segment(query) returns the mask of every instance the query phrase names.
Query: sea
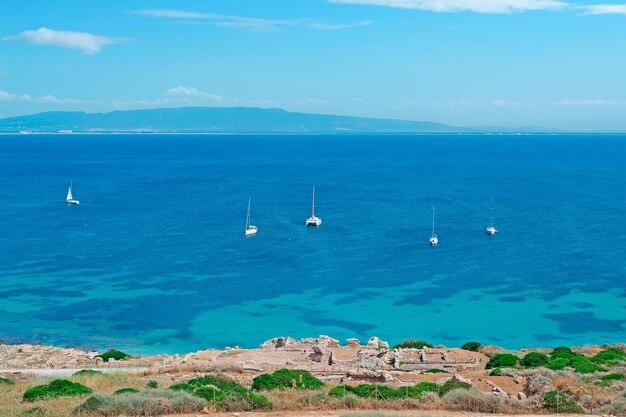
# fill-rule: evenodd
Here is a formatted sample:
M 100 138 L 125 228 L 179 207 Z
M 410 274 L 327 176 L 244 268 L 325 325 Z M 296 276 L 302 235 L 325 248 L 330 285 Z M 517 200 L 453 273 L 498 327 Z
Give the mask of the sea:
M 264 340 L 280 336 L 299 338 L 327 334 L 342 341 L 353 336 L 364 342 L 372 335 L 395 344 L 411 337 L 453 347 L 472 341 L 510 348 L 626 342 L 626 135 L 454 135 L 372 136 L 162 135 L 59 135 L 0 135 L 0 340 L 97 349 L 117 348 L 132 354 L 182 353 L 226 346 L 255 347 Z M 320 228 L 305 228 L 305 220 L 311 213 L 311 187 L 316 186 L 316 214 L 324 220 Z M 251 221 L 260 229 L 255 237 L 244 238 L 248 197 L 251 201 Z M 439 247 L 429 247 L 434 206 Z M 66 205 L 65 198 L 70 181 L 80 205 Z M 492 220 L 499 233 L 491 237 L 484 231 Z

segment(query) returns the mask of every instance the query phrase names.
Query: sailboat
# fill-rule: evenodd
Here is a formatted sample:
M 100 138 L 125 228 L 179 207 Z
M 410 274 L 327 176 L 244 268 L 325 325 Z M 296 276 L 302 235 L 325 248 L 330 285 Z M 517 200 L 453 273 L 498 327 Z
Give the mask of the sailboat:
M 493 225 L 493 221 L 494 217 L 492 215 L 491 217 L 491 221 L 489 225 L 486 229 L 486 233 L 490 236 L 496 235 L 497 231 Z M 493 195 L 492 198 L 491 210 L 493 210 Z
M 438 245 L 438 238 L 435 232 L 435 208 L 433 205 L 432 225 L 432 232 L 431 236 L 429 240 L 429 244 L 433 247 Z
M 315 215 L 315 186 L 313 186 L 312 197 L 312 215 L 305 222 L 306 226 L 317 227 L 319 227 L 322 223 L 322 219 L 316 216 Z
M 246 223 L 245 234 L 244 232 L 245 237 L 247 237 L 252 236 L 256 234 L 258 230 L 258 227 L 250 224 L 250 213 L 251 203 L 251 199 L 249 196 L 248 211 L 247 209 Z
M 73 188 L 72 181 L 71 181 L 69 186 L 66 198 L 66 203 L 69 204 L 77 205 L 80 203 L 79 200 L 73 198 L 72 191 L 72 186 Z

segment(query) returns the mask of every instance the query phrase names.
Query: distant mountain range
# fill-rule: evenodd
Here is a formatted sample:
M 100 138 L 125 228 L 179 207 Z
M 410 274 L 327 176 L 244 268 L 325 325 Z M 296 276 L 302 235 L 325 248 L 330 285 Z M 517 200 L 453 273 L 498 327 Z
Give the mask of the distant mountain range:
M 100 133 L 119 132 L 142 133 L 218 133 L 325 134 L 365 134 L 369 133 L 388 134 L 475 132 L 512 132 L 520 130 L 493 127 L 485 128 L 465 128 L 427 121 L 413 121 L 343 116 L 291 112 L 280 109 L 269 109 L 238 107 L 182 107 L 139 110 L 117 111 L 106 113 L 62 112 L 47 112 L 31 115 L 0 119 L 0 133 L 70 131 L 80 133 Z M 525 132 L 547 131 L 538 129 L 521 129 Z

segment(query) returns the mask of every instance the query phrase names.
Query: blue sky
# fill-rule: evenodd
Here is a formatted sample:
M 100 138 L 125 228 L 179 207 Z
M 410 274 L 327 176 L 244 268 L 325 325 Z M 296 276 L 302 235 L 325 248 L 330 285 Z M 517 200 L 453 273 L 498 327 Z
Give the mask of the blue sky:
M 626 4 L 612 1 L 522 0 L 95 0 L 0 0 L 0 118 L 52 110 L 83 110 L 91 112 L 190 105 L 278 107 L 296 111 L 436 121 L 457 125 L 537 126 L 578 130 L 626 130 Z

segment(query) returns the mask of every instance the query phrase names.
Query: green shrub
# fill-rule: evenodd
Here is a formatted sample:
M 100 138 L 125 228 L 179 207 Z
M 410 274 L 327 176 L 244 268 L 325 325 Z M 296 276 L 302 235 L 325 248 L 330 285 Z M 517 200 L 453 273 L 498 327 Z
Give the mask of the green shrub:
M 118 360 L 122 360 L 130 357 L 129 355 L 125 353 L 115 349 L 109 349 L 105 353 L 95 356 L 101 358 L 105 361 L 103 362 L 107 362 L 111 359 Z
M 158 382 L 154 380 L 149 380 L 147 383 L 147 388 L 154 389 L 158 388 Z
M 568 366 L 572 367 L 576 372 L 581 373 L 592 373 L 597 371 L 601 372 L 606 370 L 605 369 L 592 362 L 590 359 L 582 355 L 574 355 L 569 361 Z
M 566 367 L 567 367 L 569 363 L 569 359 L 567 358 L 558 358 L 551 360 L 547 365 L 546 363 L 545 367 L 552 370 L 562 370 Z
M 439 396 L 443 396 L 447 393 L 453 390 L 460 389 L 464 389 L 466 390 L 472 388 L 472 384 L 465 383 L 451 379 L 447 381 L 440 387 L 439 392 Z
M 501 370 L 502 372 L 503 367 L 495 367 L 497 368 L 493 368 L 492 370 L 489 374 L 489 376 L 500 376 L 502 375 Z
M 491 358 L 486 365 L 486 369 L 490 369 L 498 367 L 515 367 L 520 360 L 518 356 L 511 354 L 496 354 Z
M 553 391 L 549 391 L 544 394 L 543 403 L 545 408 L 548 412 L 555 413 L 582 413 L 582 408 L 578 405 L 574 399 L 565 394 L 561 392 Z
M 117 395 L 129 393 L 136 393 L 140 392 L 139 390 L 132 388 L 121 388 L 123 389 L 119 389 L 114 392 L 113 395 Z
M 46 415 L 46 411 L 40 407 L 34 407 L 27 409 L 20 413 L 20 417 L 31 417 L 35 416 L 37 417 Z
M 612 374 L 608 374 L 601 377 L 601 380 L 605 382 L 609 382 L 621 380 L 624 380 L 626 377 L 624 374 L 618 373 L 610 373 Z
M 317 389 L 322 387 L 325 385 L 320 379 L 313 377 L 308 371 L 298 370 L 280 369 L 271 374 L 264 374 L 254 378 L 252 385 L 252 390 L 265 390 L 269 391 L 277 389 L 285 389 L 289 388 L 298 389 Z
M 209 402 L 214 403 L 217 409 L 228 411 L 247 411 L 267 409 L 272 409 L 272 404 L 266 397 L 254 393 L 250 390 L 232 380 L 217 376 L 207 375 L 203 377 L 193 379 L 184 383 L 176 384 L 169 387 L 170 390 L 177 391 L 184 391 Z
M 409 339 L 408 339 L 399 344 L 393 346 L 393 349 L 399 349 L 412 348 L 421 349 L 425 347 L 433 348 L 432 347 L 434 346 L 429 343 L 421 340 Z
M 84 369 L 76 372 L 71 376 L 76 377 L 93 376 L 98 375 L 103 375 L 104 373 L 100 371 L 88 369 Z
M 435 368 L 424 371 L 423 373 L 428 374 L 444 373 L 448 373 L 450 372 L 441 369 Z
M 467 350 L 469 351 L 478 352 L 479 350 L 482 346 L 480 343 L 476 342 L 468 342 L 461 346 L 461 349 Z
M 357 386 L 342 385 L 334 387 L 329 391 L 329 396 L 342 398 L 351 395 L 368 399 L 391 400 L 396 400 L 410 398 L 414 398 L 419 399 L 423 393 L 428 391 L 433 392 L 439 392 L 441 387 L 438 384 L 430 382 L 421 382 L 411 387 L 402 387 L 395 389 L 384 385 L 376 384 L 361 384 Z
M 612 366 L 616 364 L 616 362 L 620 362 L 626 360 L 626 352 L 619 349 L 614 348 L 610 348 L 606 350 L 599 353 L 590 359 L 591 361 L 598 364 L 602 364 Z
M 190 394 L 185 392 L 179 392 L 168 390 L 151 389 L 142 392 L 132 393 L 128 393 L 124 395 L 114 395 L 96 394 L 88 399 L 82 404 L 75 408 L 74 414 L 84 414 L 110 416 L 124 415 L 141 416 L 150 416 L 168 414 L 195 413 L 201 411 L 206 405 L 205 401 Z
M 560 346 L 555 348 L 554 348 L 552 352 L 550 354 L 552 357 L 564 355 L 571 355 L 574 353 L 573 352 L 570 347 Z
M 550 358 L 545 354 L 537 352 L 530 352 L 524 356 L 524 357 L 521 361 L 521 365 L 527 368 L 533 368 L 543 366 L 550 362 Z
M 7 385 L 14 385 L 15 383 L 14 381 L 8 378 L 2 377 L 0 377 L 0 385 L 4 384 Z
M 88 394 L 92 392 L 91 389 L 81 384 L 62 379 L 56 379 L 45 385 L 36 386 L 26 390 L 23 395 L 23 401 L 31 401 L 55 397 L 70 396 L 78 396 Z

